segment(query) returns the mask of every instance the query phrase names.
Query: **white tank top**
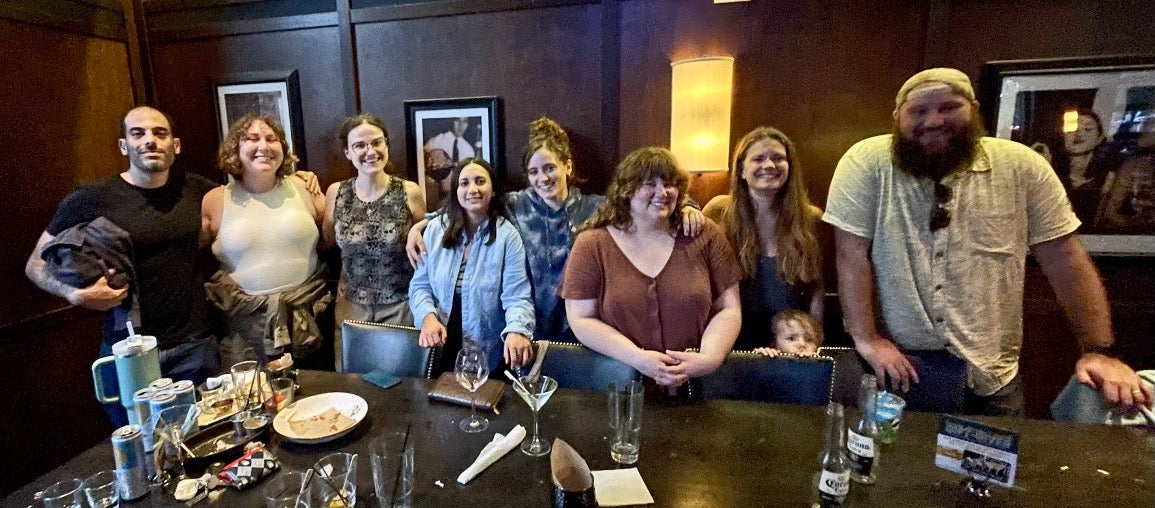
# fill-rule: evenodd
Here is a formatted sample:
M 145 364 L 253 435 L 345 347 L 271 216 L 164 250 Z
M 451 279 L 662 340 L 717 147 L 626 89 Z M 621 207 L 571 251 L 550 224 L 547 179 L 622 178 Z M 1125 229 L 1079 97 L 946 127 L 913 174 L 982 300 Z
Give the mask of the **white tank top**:
M 228 273 L 246 293 L 253 295 L 276 293 L 303 283 L 315 270 L 318 260 L 316 249 L 319 233 L 315 220 L 296 188 L 291 182 L 281 179 L 273 189 L 259 194 L 251 194 L 233 180 L 227 185 L 220 228 L 211 250 L 221 263 L 221 269 Z

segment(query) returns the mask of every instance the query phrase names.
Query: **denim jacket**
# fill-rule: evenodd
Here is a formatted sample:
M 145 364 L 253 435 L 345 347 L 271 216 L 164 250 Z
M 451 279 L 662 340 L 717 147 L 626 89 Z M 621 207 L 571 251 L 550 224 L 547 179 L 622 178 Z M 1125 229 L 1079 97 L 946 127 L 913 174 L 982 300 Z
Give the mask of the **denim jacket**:
M 491 369 L 497 367 L 503 358 L 504 339 L 508 333 L 520 333 L 532 339 L 535 322 L 530 283 L 527 275 L 524 245 L 514 226 L 503 218 L 496 219 L 497 234 L 492 244 L 485 245 L 491 221 L 483 223 L 474 236 L 474 242 L 462 281 L 462 337 L 478 344 L 486 351 Z M 409 296 L 416 327 L 420 328 L 426 315 L 433 312 L 443 324 L 448 324 L 458 272 L 463 259 L 465 235 L 457 248 L 445 249 L 441 242 L 447 226 L 443 215 L 430 221 L 424 235 L 426 252 L 425 263 L 416 269 L 409 288 Z

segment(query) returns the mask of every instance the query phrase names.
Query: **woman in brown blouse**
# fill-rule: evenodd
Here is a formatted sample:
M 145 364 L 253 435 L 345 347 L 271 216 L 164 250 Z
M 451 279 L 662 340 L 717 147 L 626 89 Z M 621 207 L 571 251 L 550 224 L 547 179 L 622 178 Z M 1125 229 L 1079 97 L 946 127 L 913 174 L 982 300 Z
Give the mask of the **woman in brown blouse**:
M 689 179 L 668 150 L 657 148 L 642 148 L 628 155 L 619 165 L 607 193 L 606 202 L 584 226 L 572 249 L 559 292 L 566 301 L 567 317 L 577 338 L 588 347 L 631 366 L 660 385 L 672 387 L 716 370 L 732 347 L 741 324 L 738 284 L 741 274 L 730 246 L 714 225 L 707 221 L 700 235 L 692 238 L 678 235 Z M 701 352 L 685 352 L 686 348 L 700 348 Z

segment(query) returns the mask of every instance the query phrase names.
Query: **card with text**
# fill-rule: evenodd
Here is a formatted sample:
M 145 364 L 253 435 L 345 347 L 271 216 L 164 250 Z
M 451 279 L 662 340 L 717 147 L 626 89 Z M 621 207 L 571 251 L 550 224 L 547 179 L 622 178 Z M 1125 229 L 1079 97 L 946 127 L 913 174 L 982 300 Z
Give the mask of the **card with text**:
M 940 421 L 940 429 L 937 439 L 935 465 L 946 470 L 978 478 L 985 479 L 995 484 L 1007 487 L 1013 486 L 1017 465 L 1019 436 L 1013 432 L 949 415 L 943 415 Z

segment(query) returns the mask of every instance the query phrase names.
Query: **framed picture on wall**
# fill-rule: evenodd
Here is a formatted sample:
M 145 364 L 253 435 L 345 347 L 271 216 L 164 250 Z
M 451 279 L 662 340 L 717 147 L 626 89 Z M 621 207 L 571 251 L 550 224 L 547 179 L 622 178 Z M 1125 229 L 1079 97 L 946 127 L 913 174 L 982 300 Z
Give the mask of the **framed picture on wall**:
M 1122 56 L 988 62 L 983 68 L 980 84 L 980 101 L 988 131 L 995 136 L 1020 142 L 1031 147 L 1047 158 L 1064 185 L 1077 215 L 1083 224 L 1079 231 L 1088 251 L 1095 254 L 1136 255 L 1155 255 L 1155 55 Z
M 500 178 L 504 180 L 504 167 L 501 160 L 501 125 L 500 98 L 491 96 L 481 97 L 423 100 L 411 100 L 404 103 L 406 123 L 407 153 L 410 164 L 409 177 L 419 184 L 425 194 L 429 209 L 440 207 L 449 189 L 449 174 L 456 162 L 469 157 L 478 157 L 490 163 Z
M 233 123 L 247 114 L 254 113 L 268 116 L 277 120 L 285 130 L 286 142 L 299 159 L 298 166 L 307 168 L 299 83 L 297 70 L 278 70 L 235 74 L 216 79 L 212 83 L 219 135 L 222 141 Z

